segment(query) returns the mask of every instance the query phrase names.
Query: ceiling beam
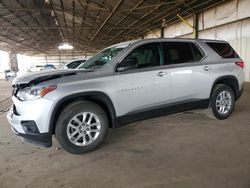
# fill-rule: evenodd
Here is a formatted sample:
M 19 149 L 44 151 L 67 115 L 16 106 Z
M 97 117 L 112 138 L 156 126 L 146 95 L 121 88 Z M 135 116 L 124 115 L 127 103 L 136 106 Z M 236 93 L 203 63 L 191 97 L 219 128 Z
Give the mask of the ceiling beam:
M 19 28 L 13 23 L 10 22 L 10 21 L 3 17 L 0 17 L 0 18 L 4 20 L 16 28 L 22 33 L 22 38 L 25 38 L 26 42 L 28 40 L 30 40 L 30 36 L 29 33 L 28 33 L 23 30 Z M 12 31 L 8 31 L 8 33 L 4 34 L 4 36 L 2 37 L 9 38 L 10 34 L 15 35 L 13 36 L 17 36 L 21 34 L 19 33 L 20 34 L 15 33 Z M 16 43 L 21 43 L 21 41 L 19 41 L 15 40 Z M 33 44 L 35 47 L 35 43 L 31 42 L 29 43 Z M 24 34 L 26 37 L 23 36 Z M 41 51 L 38 49 L 37 49 L 37 50 Z
M 79 38 L 81 36 L 83 27 L 85 22 L 85 20 L 87 16 L 87 11 L 86 11 L 88 6 L 86 4 L 85 7 L 83 6 L 81 1 L 79 0 L 78 1 L 78 3 L 82 6 L 80 7 L 84 8 L 84 15 L 82 17 L 81 30 L 80 31 Z M 88 5 L 89 1 L 89 0 L 87 0 L 86 2 Z
M 161 26 L 161 20 L 167 18 L 165 17 L 169 17 L 166 21 L 167 24 L 172 24 L 179 20 L 177 16 L 170 14 L 164 16 L 154 20 L 155 21 L 150 21 L 146 26 L 142 27 L 143 24 L 139 26 L 138 27 L 136 32 L 137 34 L 130 35 L 133 37 L 137 37 L 141 35 L 141 34 L 145 34 L 149 32 L 142 32 L 147 28 L 153 29 L 160 28 Z M 202 3 L 200 6 L 202 5 L 210 8 L 219 4 L 225 1 L 223 0 L 219 2 L 218 2 L 215 4 L 209 6 L 208 3 L 212 3 L 208 1 L 206 3 Z M 185 16 L 185 17 L 190 16 L 194 13 L 192 12 L 191 12 L 187 9 L 183 10 L 185 11 L 181 11 L 181 14 Z M 190 4 L 197 2 L 194 0 L 185 4 L 187 5 L 185 6 L 194 7 Z M 196 8 L 198 8 L 197 6 Z M 158 21 L 158 25 L 157 23 Z M 152 24 L 152 28 L 151 26 Z M 154 24 L 156 25 L 153 25 Z
M 155 11 L 160 7 L 164 5 L 167 5 L 165 4 L 159 3 L 161 4 L 157 4 L 153 9 L 142 16 L 135 21 L 130 24 L 123 30 L 115 34 L 113 38 L 110 39 L 110 41 L 111 41 L 122 33 L 126 31 L 131 27 L 142 20 L 143 19 L 150 15 L 151 13 Z M 168 2 L 170 3 L 177 2 L 175 1 L 170 1 L 172 2 Z
M 168 7 L 170 8 L 166 10 L 167 14 L 166 13 L 160 14 L 156 16 L 152 17 L 146 21 L 138 24 L 137 26 L 132 28 L 127 34 L 128 35 L 134 31 L 140 29 L 138 30 L 142 30 L 142 28 L 147 29 L 148 27 L 149 26 L 153 24 L 154 23 L 158 22 L 162 23 L 160 22 L 165 18 L 169 16 L 176 17 L 176 12 L 181 11 L 181 9 L 177 7 L 181 4 L 182 4 L 182 2 L 181 0 L 178 4 L 177 2 L 174 6 Z M 188 5 L 190 5 L 196 1 L 198 0 L 193 0 L 189 2 Z M 143 26 L 147 25 L 145 24 L 149 24 L 145 27 L 143 27 Z M 189 11 L 187 8 L 185 11 Z
M 143 0 L 142 0 L 139 2 L 131 9 L 130 10 L 124 17 L 121 17 L 123 18 L 119 20 L 109 31 L 105 33 L 101 39 L 102 41 L 104 37 L 108 35 L 108 34 L 114 30 L 114 28 L 115 28 L 124 20 L 138 7 L 145 1 Z
M 93 26 L 90 28 L 88 33 L 85 38 L 88 39 L 89 39 L 89 36 L 92 32 L 91 31 L 96 28 L 93 27 L 98 24 L 96 24 L 97 20 L 98 18 L 99 20 L 99 15 L 101 11 L 102 10 L 99 10 L 96 15 L 93 21 Z M 86 50 L 84 47 L 82 50 L 82 52 Z M 105 0 L 102 0 L 102 2 L 103 4 Z M 89 44 L 88 46 L 90 46 Z M 88 41 L 89 43 L 89 40 Z
M 47 9 L 31 8 L 22 8 L 10 7 L 6 8 L 4 7 L 0 7 L 0 11 L 8 10 L 17 11 L 21 11 L 19 12 L 23 11 L 36 12 L 51 12 L 52 10 L 53 9 Z M 82 10 L 78 9 L 76 9 L 76 12 L 80 14 L 80 13 L 84 12 Z M 107 9 L 97 9 L 99 10 L 108 12 L 111 10 Z M 54 8 L 53 10 L 56 11 L 61 11 L 61 8 Z M 93 10 L 88 10 L 88 12 L 94 12 L 98 11 L 95 9 L 91 9 Z M 64 8 L 64 11 L 71 11 L 71 9 L 69 8 Z
M 99 28 L 89 42 L 88 45 L 90 45 L 95 38 L 99 33 L 108 21 L 112 16 L 117 9 L 123 1 L 124 0 L 119 0 L 119 1 L 112 10 L 111 12 Z
M 2 39 L 0 40 L 5 43 L 9 43 L 8 44 L 17 46 L 17 44 L 20 44 L 22 47 L 23 49 L 24 47 L 28 49 L 33 49 L 39 51 L 45 51 L 41 49 L 40 50 L 31 46 L 28 45 L 20 41 L 18 41 L 12 38 L 8 37 L 3 37 L 6 38 L 8 40 L 15 42 L 13 44 L 5 41 L 6 40 Z M 16 50 L 16 52 L 18 48 L 19 48 L 21 47 L 17 47 Z M 1 38 L 1 35 L 0 37 Z
M 42 26 L 41 27 L 46 34 L 48 35 L 48 33 L 38 21 L 29 11 L 26 11 L 26 13 L 30 16 L 32 21 L 30 22 L 28 26 L 30 26 L 31 22 L 34 20 L 38 26 Z M 17 0 L 14 1 L 22 8 L 24 8 L 22 4 Z
M 29 24 L 22 18 L 19 17 L 21 16 L 16 16 L 17 19 L 21 21 L 21 22 L 27 26 L 29 26 Z M 18 29 L 23 33 L 29 37 L 30 37 L 31 32 L 30 34 L 30 31 L 28 34 L 26 30 L 23 31 L 22 29 Z M 3 17 L 0 18 L 2 18 L 8 22 L 13 26 L 17 26 L 17 25 L 10 22 L 10 21 Z M 31 29 L 33 33 L 33 36 L 35 36 L 37 32 L 38 31 L 36 31 L 32 29 Z M 11 10 L 8 10 L 10 13 L 15 14 L 15 12 Z M 1 2 L 1 5 L 5 7 L 6 9 L 7 7 L 7 6 Z
M 63 14 L 63 18 L 66 31 L 67 39 L 67 41 L 69 37 L 68 30 L 67 21 L 65 15 L 64 5 L 63 0 L 60 0 L 61 8 Z M 64 39 L 65 39 L 65 38 L 64 37 Z

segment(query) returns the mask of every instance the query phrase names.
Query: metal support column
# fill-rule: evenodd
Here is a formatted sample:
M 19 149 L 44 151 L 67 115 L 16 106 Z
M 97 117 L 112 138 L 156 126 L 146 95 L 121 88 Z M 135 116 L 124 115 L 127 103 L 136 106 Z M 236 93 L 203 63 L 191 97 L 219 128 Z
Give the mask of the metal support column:
M 10 68 L 11 70 L 16 72 L 20 69 L 18 69 L 17 54 L 13 52 L 10 52 L 9 54 Z
M 193 19 L 194 26 L 193 28 L 194 30 L 194 36 L 196 39 L 200 36 L 198 36 L 199 32 L 199 14 L 197 13 L 196 12 L 193 16 L 194 21 Z
M 193 25 L 188 22 L 188 21 L 178 14 L 177 13 L 177 17 L 179 17 L 182 22 L 183 22 L 188 26 L 193 29 L 194 38 L 198 38 L 198 21 L 199 23 L 198 15 L 199 14 L 195 13 L 193 15 Z
M 60 51 L 59 49 L 58 53 L 59 59 L 59 64 L 61 68 L 62 65 L 61 56 Z
M 47 65 L 48 63 L 47 54 L 45 54 L 45 61 Z
M 164 27 L 161 27 L 161 38 L 164 38 Z

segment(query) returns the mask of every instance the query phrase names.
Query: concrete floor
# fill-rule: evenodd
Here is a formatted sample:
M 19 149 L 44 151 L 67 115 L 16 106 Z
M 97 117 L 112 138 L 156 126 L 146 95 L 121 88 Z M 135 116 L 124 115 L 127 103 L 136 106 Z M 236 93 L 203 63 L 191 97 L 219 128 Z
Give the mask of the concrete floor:
M 54 140 L 53 147 L 48 149 L 39 147 L 23 142 L 10 131 L 10 127 L 6 119 L 6 112 L 0 116 L 0 188 L 27 187 L 33 188 L 34 187 L 82 187 L 145 187 L 198 188 L 250 188 L 250 84 L 246 84 L 243 97 L 238 101 L 234 112 L 229 119 L 222 121 L 209 119 L 202 111 L 191 112 L 162 117 L 131 124 L 122 128 L 110 131 L 106 142 L 103 147 L 96 151 L 85 155 L 77 156 L 68 153 L 59 148 L 58 143 Z M 3 81 L 0 83 L 1 95 L 5 96 L 3 92 L 8 92 L 8 88 L 3 90 Z
M 3 80 L 0 79 L 0 101 L 4 101 L 3 100 L 10 97 L 11 95 L 12 88 L 11 85 L 11 81 L 7 81 Z

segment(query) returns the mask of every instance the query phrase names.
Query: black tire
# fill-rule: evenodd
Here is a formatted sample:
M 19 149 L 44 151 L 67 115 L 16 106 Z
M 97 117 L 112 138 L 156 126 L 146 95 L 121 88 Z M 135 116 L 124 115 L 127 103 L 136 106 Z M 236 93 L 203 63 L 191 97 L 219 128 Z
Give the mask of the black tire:
M 86 101 L 80 101 L 69 104 L 67 107 L 65 107 L 59 116 L 56 125 L 55 133 L 58 141 L 62 148 L 69 152 L 73 154 L 82 154 L 96 150 L 104 141 L 106 137 L 108 130 L 109 124 L 106 112 L 98 105 L 92 102 Z M 96 139 L 89 144 L 84 146 L 79 146 L 73 143 L 70 140 L 67 134 L 67 129 L 69 122 L 73 120 L 71 119 L 75 116 L 80 113 L 85 113 L 83 112 L 91 113 L 95 114 L 98 118 L 100 121 L 100 130 L 99 134 Z M 75 133 L 79 135 L 81 134 L 79 133 Z M 90 139 L 91 138 L 87 136 L 87 138 L 89 138 Z M 85 135 L 84 138 L 86 139 Z
M 216 85 L 212 92 L 211 96 L 210 103 L 208 111 L 208 116 L 212 118 L 222 120 L 228 118 L 231 114 L 234 108 L 235 104 L 235 94 L 232 88 L 229 86 L 225 84 L 219 84 L 217 85 Z M 218 97 L 223 91 L 228 92 L 230 94 L 231 98 L 231 105 L 229 109 L 224 114 L 219 112 L 219 110 L 216 106 L 216 101 Z

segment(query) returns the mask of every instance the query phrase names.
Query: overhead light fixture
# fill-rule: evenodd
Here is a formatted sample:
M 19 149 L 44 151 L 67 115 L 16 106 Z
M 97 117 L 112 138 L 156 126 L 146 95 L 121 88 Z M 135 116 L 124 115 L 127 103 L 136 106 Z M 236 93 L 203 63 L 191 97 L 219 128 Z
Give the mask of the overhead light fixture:
M 58 49 L 61 50 L 72 50 L 73 48 L 73 46 L 67 43 L 65 43 L 63 44 L 58 46 Z

